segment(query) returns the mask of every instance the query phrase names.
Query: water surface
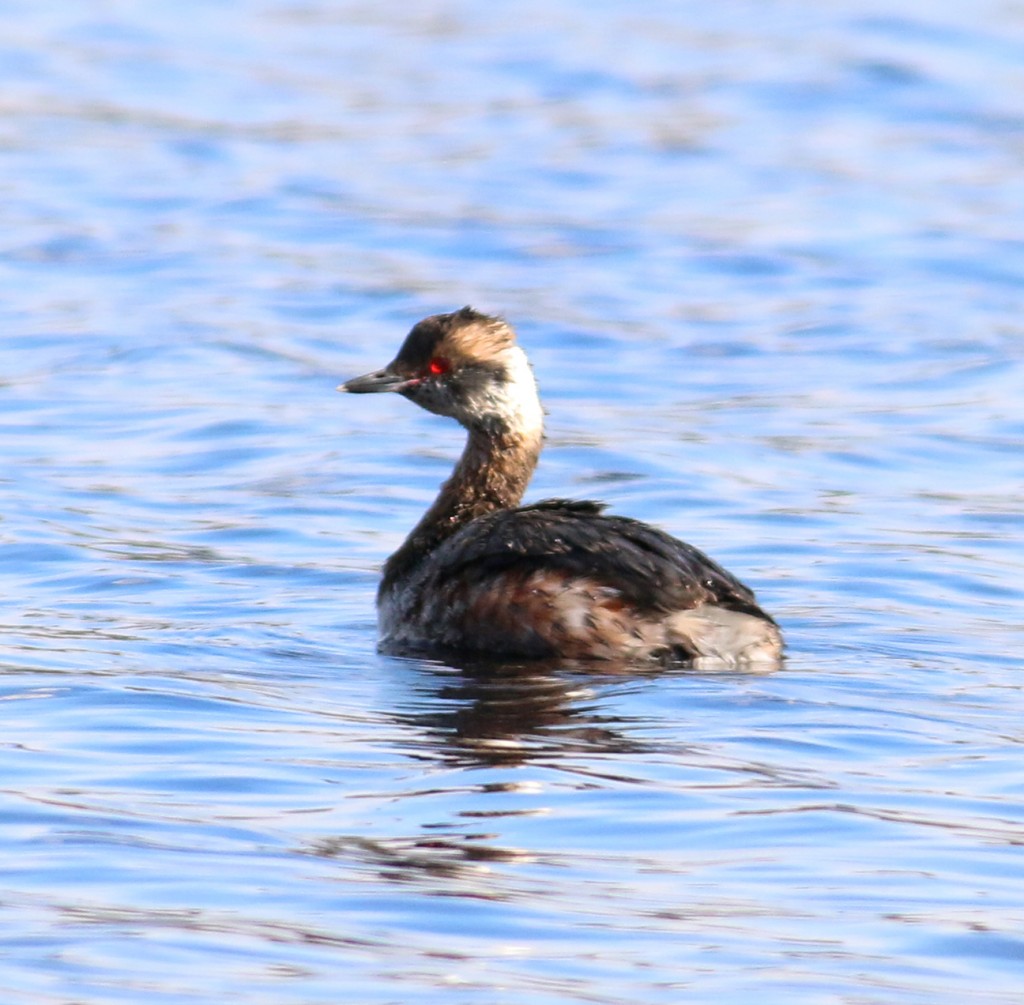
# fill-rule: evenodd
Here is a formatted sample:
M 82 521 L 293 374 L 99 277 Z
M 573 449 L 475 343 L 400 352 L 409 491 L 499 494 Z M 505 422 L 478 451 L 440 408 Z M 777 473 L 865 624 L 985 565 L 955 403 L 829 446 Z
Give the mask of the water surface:
M 357 2 L 253 2 L 48 6 L 0 2 L 4 220 L 0 244 L 0 419 L 7 456 L 0 479 L 4 729 L 0 750 L 0 986 L 11 1005 L 139 1003 L 673 1003 L 683 1001 L 948 1005 L 1020 1002 L 1024 963 L 1021 463 L 1024 266 L 1023 8 L 1017 3 L 732 3 L 426 2 L 409 10 Z M 338 398 L 337 382 L 385 363 L 415 319 L 467 303 L 509 316 L 533 358 L 549 415 L 547 448 L 529 497 L 590 496 L 684 536 L 743 576 L 785 627 L 787 665 L 771 675 L 636 671 L 602 675 L 571 667 L 454 667 L 377 655 L 373 603 L 378 567 L 426 507 L 461 447 L 459 430 L 398 400 Z

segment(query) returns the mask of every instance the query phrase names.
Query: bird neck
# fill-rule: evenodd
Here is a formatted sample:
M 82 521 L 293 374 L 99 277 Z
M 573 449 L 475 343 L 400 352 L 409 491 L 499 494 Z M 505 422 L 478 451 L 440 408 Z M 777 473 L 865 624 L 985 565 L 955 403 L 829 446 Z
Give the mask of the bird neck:
M 386 562 L 380 590 L 384 593 L 410 573 L 426 557 L 467 523 L 494 511 L 512 508 L 519 504 L 537 464 L 542 442 L 542 429 L 527 431 L 483 431 L 471 429 L 462 455 L 451 476 L 444 484 L 434 502 L 399 549 Z

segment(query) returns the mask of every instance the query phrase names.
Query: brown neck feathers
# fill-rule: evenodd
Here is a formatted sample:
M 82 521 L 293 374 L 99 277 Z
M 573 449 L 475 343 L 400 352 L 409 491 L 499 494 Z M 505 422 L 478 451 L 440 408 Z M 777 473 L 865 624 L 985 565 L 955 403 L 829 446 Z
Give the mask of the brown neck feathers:
M 398 581 L 411 573 L 418 564 L 455 532 L 470 521 L 497 510 L 513 508 L 519 504 L 536 466 L 541 447 L 541 433 L 503 432 L 492 435 L 471 430 L 464 452 L 452 475 L 444 485 L 435 501 L 402 545 L 386 562 L 380 590 L 384 594 Z

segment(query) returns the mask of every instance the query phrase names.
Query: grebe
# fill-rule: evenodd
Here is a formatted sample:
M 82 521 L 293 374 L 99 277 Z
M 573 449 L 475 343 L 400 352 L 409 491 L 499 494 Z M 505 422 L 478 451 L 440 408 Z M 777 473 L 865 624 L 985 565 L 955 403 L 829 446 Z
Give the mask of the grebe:
M 385 566 L 377 597 L 382 650 L 394 653 L 440 653 L 456 651 L 498 657 L 627 660 L 676 659 L 736 665 L 777 662 L 783 645 L 776 622 L 758 606 L 752 591 L 694 547 L 640 521 L 604 514 L 601 503 L 555 499 L 519 507 L 542 448 L 543 414 L 530 364 L 506 321 L 468 308 L 429 317 L 414 325 L 394 360 L 386 368 L 347 381 L 338 388 L 349 393 L 396 392 L 429 411 L 456 419 L 469 431 L 464 453 L 433 504 Z

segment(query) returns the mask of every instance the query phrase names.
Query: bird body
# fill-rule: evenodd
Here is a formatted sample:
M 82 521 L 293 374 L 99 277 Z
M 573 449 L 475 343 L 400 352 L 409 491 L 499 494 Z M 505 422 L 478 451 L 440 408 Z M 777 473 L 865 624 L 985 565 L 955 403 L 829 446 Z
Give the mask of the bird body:
M 646 523 L 604 513 L 601 503 L 555 499 L 519 506 L 540 454 L 543 432 L 542 411 L 530 365 L 506 322 L 468 309 L 427 318 L 413 328 L 394 361 L 382 370 L 348 381 L 339 388 L 354 394 L 394 390 L 431 411 L 457 418 L 468 430 L 467 446 L 452 475 L 406 541 L 386 562 L 378 595 L 381 647 L 390 652 L 440 653 L 463 652 L 501 657 L 622 660 L 679 659 L 738 665 L 777 663 L 783 643 L 776 623 L 758 606 L 753 592 L 699 550 Z

